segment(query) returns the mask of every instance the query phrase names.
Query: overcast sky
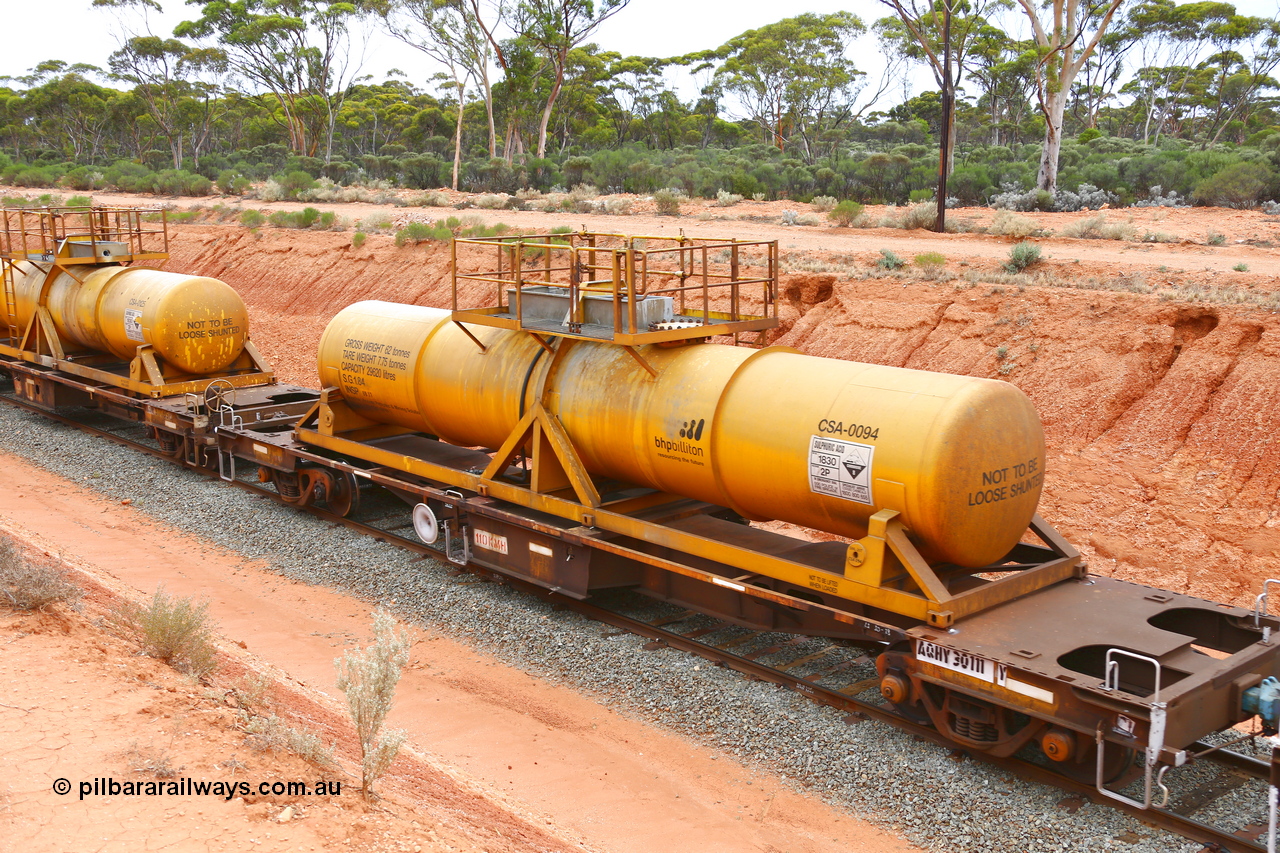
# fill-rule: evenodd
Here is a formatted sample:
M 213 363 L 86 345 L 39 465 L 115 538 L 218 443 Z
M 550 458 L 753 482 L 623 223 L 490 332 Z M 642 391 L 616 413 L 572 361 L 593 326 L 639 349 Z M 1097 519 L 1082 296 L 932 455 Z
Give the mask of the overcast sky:
M 632 0 L 631 4 L 605 23 L 592 38 L 601 48 L 625 54 L 666 57 L 719 46 L 741 32 L 806 12 L 826 13 L 848 8 L 869 24 L 887 13 L 887 8 L 875 0 L 801 0 L 794 6 L 770 0 Z M 46 58 L 105 66 L 108 55 L 117 48 L 127 24 L 137 30 L 138 18 L 119 19 L 116 11 L 90 8 L 90 0 L 6 0 L 5 26 L 9 36 L 0 55 L 0 76 L 19 76 Z M 362 71 L 380 81 L 392 67 L 404 72 L 411 83 L 426 89 L 428 78 L 435 72 L 426 57 L 390 38 L 375 34 L 367 48 Z M 150 26 L 157 35 L 170 35 L 176 23 L 196 16 L 197 9 L 176 0 L 161 0 L 166 13 L 150 17 Z M 867 37 L 851 50 L 858 68 L 877 77 L 884 67 L 873 38 Z M 1236 7 L 1243 14 L 1272 16 L 1277 13 L 1277 0 L 1237 0 Z M 932 86 L 932 77 L 922 70 L 913 73 L 907 85 L 916 91 Z M 887 105 L 901 101 L 901 87 L 887 96 Z M 681 96 L 692 97 L 692 86 L 680 86 Z M 1007 19 L 1016 26 L 1018 15 Z

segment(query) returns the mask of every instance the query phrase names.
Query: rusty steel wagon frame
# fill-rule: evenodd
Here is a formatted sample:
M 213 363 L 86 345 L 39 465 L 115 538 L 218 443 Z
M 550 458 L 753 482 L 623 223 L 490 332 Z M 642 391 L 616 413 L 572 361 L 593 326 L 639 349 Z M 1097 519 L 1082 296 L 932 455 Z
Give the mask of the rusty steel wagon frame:
M 61 273 L 82 281 L 75 269 L 88 265 L 128 265 L 144 262 L 162 262 L 170 258 L 166 211 L 162 208 L 127 208 L 87 206 L 6 209 L 0 219 L 0 267 L 6 323 L 0 345 L 0 354 L 152 398 L 200 392 L 216 379 L 240 387 L 274 383 L 274 372 L 251 341 L 246 340 L 243 354 L 223 372 L 212 376 L 166 375 L 164 366 L 149 344 L 140 345 L 134 358 L 125 366 L 113 356 L 97 352 L 69 353 L 56 330 L 47 303 L 50 288 Z M 23 329 L 17 326 L 17 279 L 19 262 L 31 263 L 44 275 L 30 322 Z

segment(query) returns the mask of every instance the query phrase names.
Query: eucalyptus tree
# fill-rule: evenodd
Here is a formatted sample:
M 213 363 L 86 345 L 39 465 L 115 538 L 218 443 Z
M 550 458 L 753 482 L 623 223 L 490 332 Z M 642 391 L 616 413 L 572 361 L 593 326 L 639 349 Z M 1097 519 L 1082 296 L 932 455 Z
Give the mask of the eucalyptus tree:
M 1037 188 L 1054 193 L 1057 187 L 1065 108 L 1077 76 L 1095 52 L 1124 0 L 1015 0 L 1030 23 L 1039 56 L 1035 75 L 1037 103 L 1046 123 L 1037 180 Z
M 551 78 L 538 126 L 537 159 L 545 158 L 548 127 L 554 108 L 563 88 L 571 51 L 585 42 L 600 25 L 627 6 L 631 0 L 520 0 L 511 11 L 511 25 L 517 34 L 517 40 L 525 42 L 541 59 Z M 507 67 L 509 78 L 514 69 Z
M 926 63 L 939 87 L 942 108 L 935 230 L 944 231 L 948 177 L 954 165 L 956 91 L 968 65 L 970 54 L 981 35 L 990 31 L 989 16 L 999 8 L 1007 6 L 1006 0 L 879 0 L 895 12 L 895 17 L 880 20 L 877 26 L 890 42 L 899 46 L 904 55 Z
M 387 31 L 401 42 L 422 52 L 445 68 L 447 84 L 455 93 L 457 102 L 451 187 L 458 190 L 461 163 L 462 137 L 468 85 L 486 74 L 490 59 L 490 44 L 483 29 L 472 14 L 472 7 L 464 0 L 384 0 L 373 4 Z M 490 105 L 490 148 L 493 149 L 492 109 Z
M 215 118 L 218 85 L 198 79 L 205 72 L 217 73 L 226 67 L 225 53 L 217 49 L 198 49 L 176 39 L 166 39 L 152 35 L 139 35 L 128 38 L 110 57 L 108 63 L 112 78 L 133 85 L 132 92 L 146 109 L 146 115 L 157 127 L 169 146 L 174 169 L 181 169 L 189 142 L 197 164 L 200 152 L 206 143 Z
M 1121 91 L 1133 95 L 1142 115 L 1142 142 L 1157 142 L 1170 116 L 1179 109 L 1193 85 L 1202 54 L 1209 45 L 1230 40 L 1234 31 L 1235 6 L 1224 2 L 1197 2 L 1177 4 L 1170 0 L 1144 0 L 1127 10 L 1125 31 L 1135 44 L 1140 63 L 1133 77 Z
M 24 134 L 29 146 L 61 151 L 67 158 L 79 162 L 94 162 L 107 152 L 113 126 L 118 120 L 118 110 L 123 93 L 97 85 L 88 78 L 101 75 L 101 68 L 81 63 L 69 64 L 59 60 L 47 60 L 39 64 L 27 74 L 10 79 L 26 87 L 20 104 L 13 105 L 28 133 Z
M 1247 16 L 1236 16 L 1217 33 L 1220 50 L 1202 65 L 1202 71 L 1207 78 L 1202 88 L 1206 119 L 1201 133 L 1202 145 L 1216 144 L 1229 129 L 1263 106 L 1261 96 L 1264 91 L 1280 89 L 1280 83 L 1272 76 L 1280 66 L 1280 16 L 1271 19 Z
M 716 89 L 737 97 L 749 117 L 781 151 L 796 138 L 805 160 L 814 161 L 812 138 L 815 130 L 846 111 L 855 100 L 866 73 L 859 71 L 847 54 L 853 40 L 867 31 L 861 18 L 843 11 L 824 15 L 806 13 L 742 33 L 715 50 L 692 54 L 681 61 L 703 68 L 714 65 Z
M 271 94 L 279 110 L 272 117 L 287 131 L 290 149 L 300 154 L 317 157 L 323 144 L 325 160 L 331 157 L 335 123 L 350 83 L 363 61 L 363 49 L 353 52 L 352 29 L 359 26 L 365 9 L 345 0 L 188 0 L 200 9 L 200 18 L 177 25 L 174 36 L 212 42 L 224 52 L 229 68 L 251 85 Z

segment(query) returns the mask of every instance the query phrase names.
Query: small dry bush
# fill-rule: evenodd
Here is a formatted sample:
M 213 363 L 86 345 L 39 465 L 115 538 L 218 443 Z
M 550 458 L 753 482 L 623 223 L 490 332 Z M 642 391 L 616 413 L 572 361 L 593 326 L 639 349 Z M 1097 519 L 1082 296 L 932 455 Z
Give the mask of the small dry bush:
M 815 211 L 824 213 L 832 211 L 837 205 L 837 198 L 830 196 L 816 196 L 812 198 L 811 203 Z
M 251 747 L 260 751 L 290 752 L 317 766 L 324 768 L 333 768 L 337 766 L 332 747 L 326 746 L 320 738 L 313 733 L 287 725 L 276 714 L 266 717 L 256 716 L 248 719 L 244 726 Z
M 367 800 L 373 797 L 373 784 L 389 767 L 407 736 L 403 731 L 391 730 L 383 737 L 381 730 L 394 701 L 396 686 L 408 661 L 410 641 L 406 632 L 398 629 L 390 614 L 380 611 L 375 614 L 374 625 L 375 643 L 367 648 L 351 651 L 334 662 L 338 671 L 337 686 L 345 693 L 348 706 L 360 743 L 362 755 L 362 789 Z
M 604 205 L 603 212 L 609 215 L 630 215 L 633 207 L 633 199 L 622 197 L 609 197 L 604 200 Z
M 1009 210 L 1002 209 L 995 214 L 987 233 L 1023 239 L 1038 233 L 1040 229 L 1033 220 Z
M 73 604 L 82 596 L 80 589 L 67 581 L 61 573 L 50 564 L 33 562 L 20 552 L 14 542 L 7 538 L 0 539 L 0 602 L 16 610 L 27 611 L 42 610 L 55 603 L 63 602 Z
M 152 745 L 142 746 L 136 741 L 132 741 L 125 756 L 129 768 L 134 772 L 141 773 L 146 773 L 160 779 L 174 778 L 183 768 L 173 766 L 172 757 L 167 750 L 158 749 Z
M 687 200 L 686 196 L 680 191 L 668 188 L 659 190 L 653 194 L 657 215 L 680 216 L 680 202 Z
M 937 221 L 937 205 L 932 203 L 922 203 L 913 205 L 904 212 L 901 222 L 900 227 L 907 230 L 926 229 L 932 229 Z
M 1060 232 L 1063 237 L 1086 239 L 1104 239 L 1126 241 L 1134 239 L 1135 229 L 1131 223 L 1110 222 L 1104 213 L 1099 213 L 1069 224 Z
M 390 216 L 385 214 L 374 214 L 357 222 L 355 227 L 359 230 L 369 233 L 390 233 L 394 228 L 394 224 Z
M 213 640 L 213 631 L 208 621 L 208 602 L 196 602 L 189 598 L 177 598 L 169 596 L 161 584 L 149 603 L 144 605 L 128 602 L 118 607 L 114 615 L 115 623 L 139 641 L 145 653 L 197 678 L 204 678 L 216 669 L 216 651 Z
M 724 190 L 718 190 L 717 195 L 716 206 L 726 207 L 735 205 L 743 201 L 743 196 Z
M 430 207 L 445 207 L 451 204 L 449 198 L 445 193 L 437 191 L 429 191 L 411 198 L 409 201 L 409 206 Z
M 476 196 L 473 200 L 475 206 L 482 209 L 505 209 L 509 207 L 512 200 L 511 196 L 499 193 L 500 194 L 484 194 Z

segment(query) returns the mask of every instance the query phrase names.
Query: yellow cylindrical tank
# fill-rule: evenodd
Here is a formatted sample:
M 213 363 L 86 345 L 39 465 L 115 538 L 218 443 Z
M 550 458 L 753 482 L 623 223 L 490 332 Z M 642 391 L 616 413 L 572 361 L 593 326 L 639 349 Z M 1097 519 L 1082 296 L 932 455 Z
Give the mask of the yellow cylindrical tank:
M 344 309 L 329 323 L 319 346 L 319 372 L 323 385 L 339 387 L 354 410 L 374 420 L 421 430 L 458 445 L 498 447 L 542 388 L 543 406 L 561 421 L 587 469 L 592 473 L 730 507 L 750 519 L 777 519 L 841 535 L 863 537 L 868 517 L 882 509 L 896 509 L 925 557 L 969 567 L 985 566 L 1005 556 L 1027 530 L 1040 496 L 1045 445 L 1041 424 L 1028 397 L 1006 382 L 811 357 L 780 346 L 759 350 L 709 344 L 640 348 L 656 378 L 619 346 L 562 339 L 553 357 L 528 335 L 494 328 L 468 327 L 485 346 L 484 352 L 451 321 L 449 311 L 381 302 L 361 302 Z
M 81 265 L 56 274 L 43 297 L 60 338 L 76 346 L 109 353 L 126 360 L 134 358 L 140 345 L 150 344 L 158 356 L 186 374 L 209 374 L 225 369 L 240 356 L 247 338 L 248 318 L 244 302 L 230 286 L 217 279 L 171 273 L 143 267 Z M 34 314 L 46 276 L 45 270 L 25 261 L 16 263 L 16 327 L 24 330 Z M 0 301 L 0 319 L 9 320 L 4 304 Z

